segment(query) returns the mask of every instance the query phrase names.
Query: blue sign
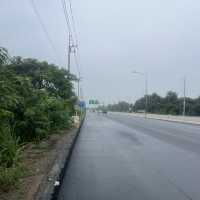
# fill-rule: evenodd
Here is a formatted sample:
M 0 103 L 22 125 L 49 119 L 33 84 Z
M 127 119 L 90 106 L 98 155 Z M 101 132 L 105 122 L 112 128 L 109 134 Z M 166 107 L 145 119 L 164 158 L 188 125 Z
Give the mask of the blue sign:
M 86 108 L 86 104 L 85 101 L 79 101 L 79 104 L 80 108 Z

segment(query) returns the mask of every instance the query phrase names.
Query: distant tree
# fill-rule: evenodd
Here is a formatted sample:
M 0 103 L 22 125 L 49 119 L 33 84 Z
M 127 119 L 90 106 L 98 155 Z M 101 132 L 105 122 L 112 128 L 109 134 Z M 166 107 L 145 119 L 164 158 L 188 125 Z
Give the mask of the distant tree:
M 107 107 L 108 110 L 112 111 L 123 112 L 127 112 L 132 111 L 133 107 L 133 105 L 128 103 L 129 102 L 123 101 L 121 101 L 115 104 L 109 104 Z
M 134 111 L 136 112 L 140 110 L 145 110 L 145 104 L 146 100 L 145 97 L 143 97 L 139 99 L 135 102 L 134 107 Z
M 0 47 L 0 66 L 8 62 L 8 52 L 6 48 Z
M 193 116 L 194 115 L 200 116 L 200 97 L 196 98 L 194 102 L 193 109 L 192 108 L 193 112 Z
M 180 106 L 177 93 L 173 92 L 174 91 L 169 91 L 166 96 L 163 100 L 163 102 L 164 108 L 163 106 L 164 113 L 169 114 L 176 114 L 174 115 L 180 114 Z
M 160 113 L 162 109 L 163 101 L 162 96 L 161 98 L 158 94 L 154 93 L 151 95 L 149 95 L 148 100 L 148 112 L 155 113 Z

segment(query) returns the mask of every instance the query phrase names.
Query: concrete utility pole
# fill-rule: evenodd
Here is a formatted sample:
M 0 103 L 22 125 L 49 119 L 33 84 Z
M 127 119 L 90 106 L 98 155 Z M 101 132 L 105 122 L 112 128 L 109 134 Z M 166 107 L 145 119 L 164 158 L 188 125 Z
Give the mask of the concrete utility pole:
M 75 50 L 77 47 L 77 45 L 74 45 L 72 42 L 72 38 L 71 34 L 69 34 L 69 38 L 68 53 L 68 71 L 70 74 L 71 64 L 71 53 L 75 53 L 76 50 Z
M 84 97 L 83 90 L 80 86 L 80 99 L 82 99 L 83 101 Z
M 71 35 L 69 35 L 69 39 L 68 50 L 68 72 L 70 72 L 70 68 L 71 58 L 71 54 L 70 56 L 71 52 Z
M 184 77 L 184 93 L 183 91 L 184 95 L 183 106 L 183 116 L 185 116 L 186 104 L 186 77 Z
M 132 73 L 141 75 L 145 77 L 145 118 L 147 118 L 148 104 L 148 77 L 147 73 L 137 72 L 139 71 L 133 71 Z
M 78 85 L 78 89 L 77 93 L 78 95 L 78 99 L 80 99 L 80 81 L 82 81 L 82 77 L 79 77 L 77 80 Z

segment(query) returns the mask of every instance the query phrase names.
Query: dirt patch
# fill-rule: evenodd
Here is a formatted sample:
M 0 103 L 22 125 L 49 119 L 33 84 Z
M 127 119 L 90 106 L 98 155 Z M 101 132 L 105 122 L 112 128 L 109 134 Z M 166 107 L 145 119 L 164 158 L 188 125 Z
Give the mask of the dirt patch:
M 63 131 L 63 133 L 51 135 L 47 140 L 45 140 L 38 144 L 30 144 L 26 145 L 25 149 L 22 156 L 22 164 L 24 167 L 26 175 L 22 178 L 21 178 L 17 188 L 15 187 L 12 188 L 7 192 L 0 191 L 0 200 L 33 200 L 40 186 L 43 179 L 49 172 L 54 164 L 56 159 L 58 155 L 62 153 L 63 149 L 66 144 L 71 143 L 72 132 L 74 133 L 77 131 L 72 130 L 70 131 Z

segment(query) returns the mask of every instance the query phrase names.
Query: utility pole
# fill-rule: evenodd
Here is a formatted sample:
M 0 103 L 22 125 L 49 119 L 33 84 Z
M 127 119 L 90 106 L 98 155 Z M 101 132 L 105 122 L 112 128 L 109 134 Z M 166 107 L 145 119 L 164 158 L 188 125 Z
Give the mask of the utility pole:
M 82 79 L 82 77 L 79 77 L 77 81 L 78 83 L 78 93 L 77 91 L 78 95 L 78 99 L 80 99 L 80 82 Z
M 68 47 L 68 71 L 70 74 L 71 66 L 71 53 L 75 53 L 76 50 L 75 50 L 77 47 L 77 45 L 74 45 L 72 42 L 72 36 L 73 35 L 69 34 L 69 40 L 68 44 L 69 42 Z
M 186 104 L 186 77 L 184 77 L 184 94 L 183 107 L 183 116 L 185 116 Z
M 83 99 L 84 99 L 83 89 L 80 87 L 80 98 Z
M 69 37 L 68 50 L 68 72 L 70 73 L 71 57 L 71 36 L 69 33 Z
M 147 73 L 143 74 L 145 75 L 145 118 L 147 118 L 148 104 L 148 78 Z

